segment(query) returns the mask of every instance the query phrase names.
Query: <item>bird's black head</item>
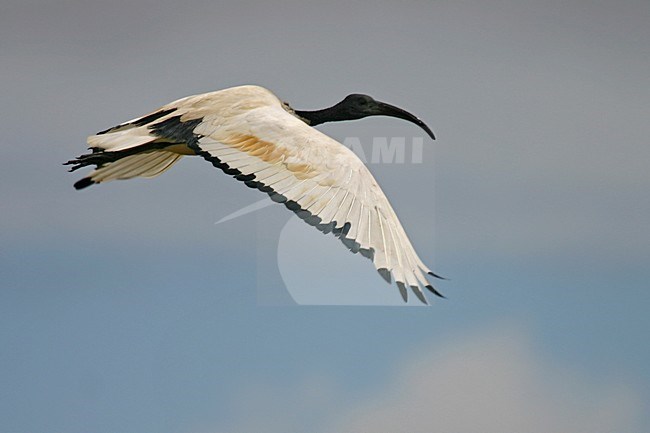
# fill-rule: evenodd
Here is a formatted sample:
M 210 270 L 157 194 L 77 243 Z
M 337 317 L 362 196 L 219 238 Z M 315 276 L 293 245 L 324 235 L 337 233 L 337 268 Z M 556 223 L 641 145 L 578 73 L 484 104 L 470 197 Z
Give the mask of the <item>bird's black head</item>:
M 337 104 L 341 111 L 347 114 L 349 120 L 360 119 L 369 116 L 381 114 L 379 104 L 375 99 L 370 96 L 362 94 L 350 94 Z
M 372 116 L 388 116 L 403 119 L 416 124 L 422 128 L 432 139 L 436 139 L 430 128 L 421 120 L 412 114 L 404 110 L 389 104 L 378 101 L 368 95 L 360 94 L 350 94 L 341 101 L 332 107 L 316 111 L 295 111 L 297 115 L 307 120 L 311 126 L 327 122 L 337 121 L 354 120 Z

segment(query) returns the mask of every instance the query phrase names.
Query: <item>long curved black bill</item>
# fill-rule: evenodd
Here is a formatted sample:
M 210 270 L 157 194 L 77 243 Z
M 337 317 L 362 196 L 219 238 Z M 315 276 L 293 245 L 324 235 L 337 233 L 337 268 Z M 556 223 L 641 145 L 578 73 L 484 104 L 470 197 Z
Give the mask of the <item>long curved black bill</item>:
M 402 109 L 386 103 L 378 102 L 377 104 L 379 112 L 376 114 L 399 118 L 413 123 L 417 125 L 423 129 L 433 140 L 435 140 L 435 136 L 431 129 L 420 119 L 412 114 Z

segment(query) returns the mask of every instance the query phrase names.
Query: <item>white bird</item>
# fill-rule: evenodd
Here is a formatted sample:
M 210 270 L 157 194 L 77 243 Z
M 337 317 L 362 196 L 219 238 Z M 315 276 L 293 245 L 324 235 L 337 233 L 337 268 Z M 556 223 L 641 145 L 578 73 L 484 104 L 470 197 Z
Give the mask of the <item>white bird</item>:
M 383 115 L 404 119 L 421 126 L 433 140 L 433 132 L 417 117 L 399 108 L 375 100 L 368 95 L 352 94 L 332 107 L 315 111 L 295 111 L 268 90 L 258 86 L 246 85 L 188 97 L 172 102 L 145 116 L 134 119 L 90 136 L 87 141 L 91 152 L 66 163 L 74 165 L 70 171 L 89 165 L 96 165 L 95 171 L 74 184 L 76 190 L 112 180 L 156 176 L 164 172 L 185 155 L 199 155 L 236 179 L 269 195 L 274 201 L 282 203 L 309 224 L 326 233 L 333 233 L 354 253 L 358 252 L 371 260 L 382 277 L 390 284 L 392 275 L 406 303 L 408 285 L 422 303 L 427 303 L 422 287 L 441 297 L 424 275 L 441 278 L 425 266 L 416 253 L 389 201 L 368 169 L 350 149 L 312 127 L 325 122 L 358 119 L 369 116 Z

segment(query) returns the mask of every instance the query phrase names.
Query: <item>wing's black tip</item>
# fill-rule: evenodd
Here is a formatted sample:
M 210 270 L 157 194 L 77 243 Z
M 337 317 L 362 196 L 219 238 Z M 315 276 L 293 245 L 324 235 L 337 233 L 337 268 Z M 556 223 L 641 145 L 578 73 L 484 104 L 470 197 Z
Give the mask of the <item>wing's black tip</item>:
M 396 282 L 397 286 L 399 290 L 400 294 L 402 298 L 405 303 L 408 302 L 408 295 L 406 287 L 403 282 L 397 281 Z
M 430 271 L 427 273 L 435 278 L 443 280 L 449 280 L 449 279 L 436 274 L 431 271 Z
M 80 190 L 92 185 L 96 183 L 91 178 L 87 177 L 77 181 L 74 185 L 75 190 Z
M 426 285 L 425 287 L 435 295 L 441 298 L 446 299 L 446 297 L 435 289 L 432 285 Z
M 392 281 L 390 271 L 386 268 L 379 268 L 377 270 L 380 275 L 387 283 L 391 284 Z
M 411 286 L 410 286 L 413 292 L 416 296 L 423 304 L 428 305 L 430 305 L 429 304 L 424 294 L 421 290 L 419 286 L 413 285 Z

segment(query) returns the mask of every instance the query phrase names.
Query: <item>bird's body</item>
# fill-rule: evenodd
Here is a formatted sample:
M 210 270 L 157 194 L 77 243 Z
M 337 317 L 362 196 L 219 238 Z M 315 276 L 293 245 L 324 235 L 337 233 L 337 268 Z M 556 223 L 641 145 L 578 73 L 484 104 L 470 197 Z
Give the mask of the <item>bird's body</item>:
M 96 165 L 97 169 L 74 185 L 77 189 L 112 180 L 156 176 L 168 169 L 184 155 L 199 155 L 245 184 L 266 193 L 275 201 L 283 203 L 309 224 L 326 233 L 333 232 L 353 252 L 359 252 L 372 260 L 380 274 L 389 282 L 392 274 L 403 298 L 407 299 L 406 285 L 410 287 L 422 302 L 427 303 L 420 287 L 425 287 L 439 295 L 426 278 L 425 274 L 436 276 L 419 259 L 387 198 L 368 169 L 351 150 L 309 125 L 381 114 L 404 118 L 420 125 L 432 136 L 431 131 L 418 119 L 408 113 L 387 104 L 379 103 L 364 95 L 352 95 L 330 109 L 311 112 L 293 110 L 268 90 L 257 86 L 240 86 L 183 98 L 166 105 L 146 116 L 134 119 L 89 137 L 88 144 L 92 152 L 69 162 L 74 165 L 72 170 L 89 165 Z M 381 113 L 357 114 L 359 104 L 364 111 L 369 99 L 372 105 L 381 104 Z

